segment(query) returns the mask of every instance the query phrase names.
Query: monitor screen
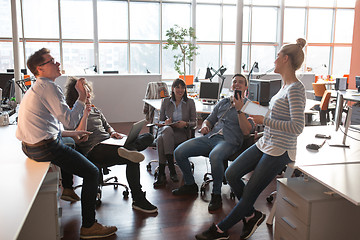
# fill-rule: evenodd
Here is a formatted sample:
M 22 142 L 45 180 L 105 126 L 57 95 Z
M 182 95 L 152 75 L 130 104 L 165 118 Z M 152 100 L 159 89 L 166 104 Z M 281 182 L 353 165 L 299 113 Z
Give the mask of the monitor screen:
M 22 74 L 27 75 L 27 69 L 21 69 L 21 73 L 24 73 Z M 8 74 L 9 73 L 13 73 L 14 71 L 14 69 L 7 69 Z
M 334 139 L 329 142 L 329 146 L 336 147 L 349 147 L 349 145 L 346 145 L 347 132 L 351 122 L 352 108 L 353 107 L 348 107 L 346 111 L 346 117 L 344 125 L 343 138 L 342 142 L 341 143 L 337 140 L 339 139 Z M 338 91 L 337 94 L 337 99 L 335 113 L 335 131 L 339 130 L 341 123 L 342 125 L 344 106 L 344 99 L 342 94 Z
M 15 90 L 14 81 L 12 80 L 14 77 L 14 73 L 0 73 L 0 87 L 2 90 L 2 101 L 8 100 L 13 97 L 15 96 Z
M 357 90 L 358 88 L 358 92 L 360 92 L 360 76 L 356 76 L 355 79 L 356 85 Z
M 336 108 L 335 111 L 335 131 L 339 131 L 338 130 L 340 126 L 342 121 L 343 105 L 344 103 L 343 96 L 339 91 L 337 94 Z
M 212 101 L 217 101 L 219 97 L 219 93 L 220 83 L 218 82 L 200 82 L 200 85 L 199 98 L 203 100 Z

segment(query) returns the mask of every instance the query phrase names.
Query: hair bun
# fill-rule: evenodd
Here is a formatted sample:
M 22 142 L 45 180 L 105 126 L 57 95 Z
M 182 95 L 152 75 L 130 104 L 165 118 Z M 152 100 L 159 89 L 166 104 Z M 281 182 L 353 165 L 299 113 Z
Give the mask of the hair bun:
M 304 47 L 306 44 L 306 40 L 302 38 L 298 38 L 296 41 L 296 44 L 300 46 L 301 48 L 305 48 Z

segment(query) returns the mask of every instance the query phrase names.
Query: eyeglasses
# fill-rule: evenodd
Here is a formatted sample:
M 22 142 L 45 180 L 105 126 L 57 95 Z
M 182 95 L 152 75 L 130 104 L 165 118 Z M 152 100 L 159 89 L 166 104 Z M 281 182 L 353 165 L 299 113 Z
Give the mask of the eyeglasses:
M 49 63 L 55 64 L 56 63 L 54 58 L 52 58 L 48 61 L 38 65 L 39 66 L 43 66 Z

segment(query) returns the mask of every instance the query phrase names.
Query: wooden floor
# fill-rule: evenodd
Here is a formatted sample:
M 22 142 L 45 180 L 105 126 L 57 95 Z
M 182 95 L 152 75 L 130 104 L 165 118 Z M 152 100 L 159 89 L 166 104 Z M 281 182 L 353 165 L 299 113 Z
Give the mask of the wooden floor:
M 107 186 L 103 188 L 102 204 L 97 209 L 96 217 L 100 223 L 108 225 L 113 225 L 117 226 L 118 230 L 115 236 L 111 236 L 105 239 L 113 240 L 117 239 L 128 240 L 148 240 L 152 239 L 171 240 L 183 240 L 194 239 L 196 234 L 208 228 L 213 222 L 217 223 L 229 213 L 238 200 L 230 200 L 230 189 L 228 185 L 222 186 L 222 193 L 223 205 L 222 209 L 210 214 L 207 209 L 210 198 L 211 189 L 211 185 L 204 196 L 199 195 L 196 197 L 176 197 L 171 194 L 171 190 L 178 187 L 180 183 L 172 183 L 168 176 L 169 181 L 164 189 L 153 189 L 154 170 L 158 163 L 154 163 L 150 173 L 147 171 L 146 166 L 149 161 L 157 158 L 156 150 L 149 148 L 144 151 L 145 159 L 140 165 L 141 175 L 141 183 L 148 199 L 152 203 L 157 206 L 159 210 L 157 214 L 145 214 L 132 209 L 131 205 L 132 201 L 131 196 L 127 199 L 123 198 L 123 188 L 119 187 L 116 191 L 112 186 Z M 80 202 L 71 204 L 60 199 L 62 211 L 61 227 L 63 231 L 63 240 L 68 240 L 79 239 L 79 232 L 81 225 L 81 219 Z M 267 203 L 266 196 L 276 189 L 276 184 L 275 180 L 262 192 L 254 207 L 268 215 L 273 204 Z M 208 161 L 202 157 L 192 159 L 195 164 L 195 170 L 194 174 L 196 182 L 200 187 L 203 179 L 203 175 L 210 167 Z M 273 239 L 273 227 L 266 225 L 265 220 L 250 239 L 263 240 L 269 240 Z M 109 176 L 115 175 L 119 177 L 119 181 L 127 184 L 125 176 L 125 165 L 112 167 Z M 242 221 L 229 230 L 230 238 L 238 240 L 242 229 Z M 125 123 L 119 124 L 111 124 L 115 129 L 123 133 L 128 133 L 131 124 Z M 75 177 L 75 183 L 80 184 L 82 179 Z M 75 190 L 80 196 L 81 188 Z M 177 172 L 181 177 L 181 171 L 177 167 Z

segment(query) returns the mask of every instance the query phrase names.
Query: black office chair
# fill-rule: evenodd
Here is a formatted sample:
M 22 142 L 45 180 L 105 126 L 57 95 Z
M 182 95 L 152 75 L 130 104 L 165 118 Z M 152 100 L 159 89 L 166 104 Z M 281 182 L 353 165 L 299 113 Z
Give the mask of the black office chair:
M 228 166 L 228 161 L 233 161 L 243 152 L 248 148 L 254 144 L 262 135 L 262 133 L 254 133 L 245 138 L 243 144 L 239 150 L 233 154 L 226 160 L 223 162 L 224 166 L 224 170 L 226 170 Z M 213 180 L 211 172 L 208 172 L 204 174 L 203 181 L 200 188 L 200 193 L 203 197 L 204 194 L 205 196 L 206 188 Z M 235 199 L 235 195 L 231 190 L 230 195 L 230 199 Z M 223 184 L 226 186 L 227 182 L 224 175 Z M 207 157 L 209 156 L 204 156 Z
M 98 165 L 98 167 L 100 171 L 101 182 L 99 183 L 97 193 L 96 204 L 98 207 L 101 203 L 102 195 L 102 187 L 105 186 L 113 186 L 116 191 L 119 185 L 125 188 L 124 192 L 123 190 L 123 195 L 124 199 L 127 199 L 129 195 L 129 187 L 126 185 L 118 182 L 118 178 L 115 176 L 110 177 L 105 179 L 103 177 L 104 175 L 108 175 L 111 170 L 110 171 L 109 167 L 99 167 Z M 75 189 L 81 187 L 82 187 L 82 185 L 78 185 L 73 188 Z

